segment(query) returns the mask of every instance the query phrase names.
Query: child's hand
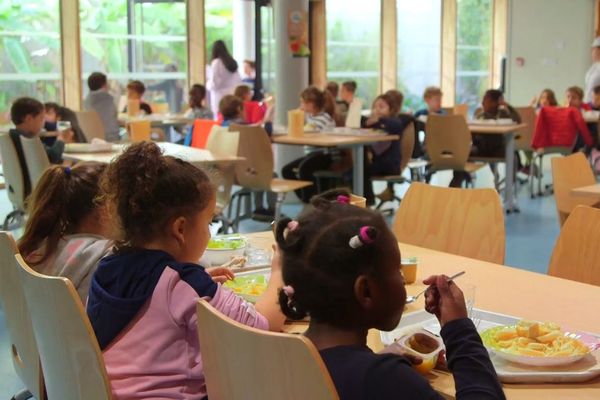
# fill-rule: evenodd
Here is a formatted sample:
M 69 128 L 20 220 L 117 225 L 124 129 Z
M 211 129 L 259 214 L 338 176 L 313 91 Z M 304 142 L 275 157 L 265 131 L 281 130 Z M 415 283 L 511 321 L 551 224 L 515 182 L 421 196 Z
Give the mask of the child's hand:
M 453 282 L 448 283 L 448 277 L 444 275 L 430 276 L 422 282 L 430 286 L 425 294 L 425 308 L 427 312 L 436 315 L 442 327 L 447 323 L 453 320 L 467 318 L 467 312 L 463 293 L 457 285 Z
M 206 272 L 212 277 L 213 281 L 219 283 L 223 283 L 229 280 L 234 280 L 235 276 L 233 272 L 227 268 L 223 267 L 213 267 L 211 268 L 205 268 Z
M 271 271 L 275 272 L 276 271 L 281 271 L 281 253 L 279 247 L 275 243 L 272 247 L 274 253 L 272 258 L 271 267 Z

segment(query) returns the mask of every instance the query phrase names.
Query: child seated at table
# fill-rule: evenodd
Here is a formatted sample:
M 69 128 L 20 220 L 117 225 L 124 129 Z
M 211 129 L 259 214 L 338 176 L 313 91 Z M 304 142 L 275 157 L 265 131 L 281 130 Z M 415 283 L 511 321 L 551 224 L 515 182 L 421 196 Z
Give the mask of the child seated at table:
M 189 108 L 184 115 L 187 118 L 211 120 L 215 117 L 212 112 L 209 108 L 205 106 L 206 90 L 205 86 L 200 84 L 193 84 L 188 93 L 189 97 L 188 102 Z
M 371 177 L 375 176 L 396 175 L 400 173 L 401 156 L 400 151 L 400 140 L 395 141 L 379 142 L 366 148 L 367 152 L 365 159 L 364 186 L 364 195 L 368 205 L 374 204 L 374 196 Z M 362 128 L 367 128 L 381 130 L 391 135 L 401 135 L 406 127 L 415 120 L 409 115 L 398 115 L 398 109 L 402 106 L 396 103 L 393 97 L 385 94 L 377 96 L 372 105 L 371 115 L 369 118 L 363 117 L 361 122 Z M 394 198 L 393 188 L 393 184 L 389 184 L 385 190 L 377 196 L 384 201 Z
M 383 93 L 387 96 L 391 98 L 394 103 L 398 105 L 399 106 L 395 109 L 397 110 L 395 117 L 401 114 L 404 97 L 403 93 L 400 91 L 395 89 L 391 89 Z
M 276 240 L 280 249 L 284 286 L 279 293 L 279 301 L 282 311 L 291 320 L 301 320 L 310 314 L 310 323 L 305 335 L 316 346 L 330 374 L 340 399 L 443 399 L 411 365 L 422 361 L 404 356 L 397 346 L 392 345 L 381 353 L 375 353 L 367 347 L 367 333 L 369 329 L 388 331 L 396 328 L 402 316 L 407 294 L 399 266 L 401 257 L 397 241 L 381 213 L 347 204 L 349 198 L 342 196 L 333 202 L 323 198 L 313 199 L 312 206 L 295 221 L 285 218 L 278 222 L 276 229 Z M 438 318 L 445 347 L 448 366 L 454 377 L 457 399 L 505 399 L 504 393 L 488 354 L 473 323 L 468 317 L 463 293 L 454 282 L 449 282 L 445 275 L 427 277 L 424 283 L 430 286 L 426 294 L 425 309 Z
M 88 78 L 88 86 L 90 91 L 86 97 L 84 103 L 85 110 L 92 110 L 97 112 L 100 117 L 104 128 L 106 140 L 112 142 L 120 140 L 120 129 L 117 117 L 117 110 L 113 97 L 108 91 L 107 76 L 100 72 L 93 72 Z
M 99 192 L 99 181 L 106 168 L 106 163 L 81 162 L 72 167 L 52 166 L 44 172 L 31 196 L 27 221 L 23 235 L 18 242 L 19 251 L 32 268 L 45 275 L 66 277 L 73 283 L 84 305 L 88 295 L 91 278 L 101 258 L 109 254 L 112 247 L 111 234 L 112 226 L 103 206 L 97 199 Z
M 11 119 L 16 128 L 9 129 L 9 134 L 16 151 L 23 176 L 24 184 L 24 196 L 27 197 L 33 189 L 31 183 L 23 149 L 20 138 L 22 136 L 26 138 L 38 138 L 45 123 L 45 109 L 43 104 L 37 100 L 32 98 L 24 97 L 14 101 L 10 109 Z M 64 150 L 65 142 L 72 141 L 73 132 L 69 130 L 58 134 L 55 141 L 51 146 L 43 144 L 49 160 L 53 164 L 58 164 L 62 163 L 62 157 Z
M 146 89 L 144 84 L 138 80 L 133 80 L 128 83 L 126 88 L 127 90 L 127 101 L 135 101 L 139 102 L 139 108 L 143 115 L 152 115 L 152 110 L 150 105 L 142 100 L 143 95 Z M 127 113 L 127 105 L 122 112 Z
M 182 159 L 164 155 L 154 142 L 142 142 L 131 145 L 109 165 L 101 183 L 102 195 L 110 215 L 118 228 L 115 252 L 101 261 L 92 279 L 87 306 L 87 313 L 102 351 L 114 399 L 146 398 L 201 399 L 207 396 L 197 332 L 196 304 L 199 298 L 206 298 L 213 307 L 234 320 L 252 327 L 280 331 L 285 320 L 277 304 L 277 288 L 282 287 L 278 253 L 274 254 L 270 280 L 265 292 L 254 306 L 213 280 L 204 268 L 198 264 L 210 238 L 209 225 L 212 219 L 216 201 L 215 190 L 205 173 Z
M 59 121 L 64 121 L 69 122 L 71 127 L 70 129 L 73 133 L 73 142 L 83 143 L 87 142 L 86 138 L 78 122 L 76 114 L 70 109 L 53 102 L 48 102 L 44 104 L 45 112 L 45 120 L 44 129 L 48 132 L 57 131 L 57 126 Z M 42 141 L 49 146 L 53 144 L 57 137 L 49 137 L 47 138 L 42 138 Z
M 425 132 L 425 125 L 427 116 L 431 113 L 441 115 L 447 115 L 446 111 L 442 107 L 442 98 L 443 94 L 440 87 L 430 86 L 425 89 L 423 96 L 423 99 L 426 105 L 426 108 L 420 109 L 414 114 L 415 122 L 415 145 L 412 156 L 413 158 L 417 158 L 421 157 L 425 154 L 424 149 L 424 144 L 419 139 L 419 132 Z
M 531 103 L 531 106 L 536 108 L 536 112 L 542 107 L 552 106 L 554 107 L 558 106 L 558 104 L 554 91 L 550 89 L 544 89 L 540 94 L 538 98 L 534 97 Z
M 243 117 L 243 101 L 236 96 L 232 95 L 225 95 L 219 103 L 219 111 L 224 121 L 220 124 L 224 127 L 228 127 L 231 123 L 240 124 L 245 124 Z
M 521 123 L 521 118 L 517 111 L 509 104 L 505 101 L 502 91 L 495 89 L 491 89 L 486 91 L 482 100 L 482 108 L 476 111 L 473 119 L 484 120 L 511 119 L 517 123 Z M 471 151 L 471 156 L 486 158 L 505 158 L 505 143 L 503 135 L 472 134 L 473 145 Z M 449 186 L 452 187 L 461 187 L 463 181 L 472 179 L 468 173 L 455 170 L 453 178 Z M 497 175 L 496 163 L 491 162 L 490 167 L 494 175 Z
M 573 107 L 578 109 L 582 111 L 587 111 L 591 110 L 591 106 L 583 101 L 584 94 L 583 93 L 583 89 L 577 86 L 572 86 L 567 89 L 565 93 L 567 107 Z
M 315 150 L 309 148 L 310 153 L 285 165 L 282 169 L 282 176 L 286 179 L 296 179 L 312 181 L 314 185 L 296 191 L 297 196 L 304 202 L 308 203 L 310 199 L 316 192 L 317 182 L 314 173 L 321 170 L 329 170 L 335 164 L 343 163 L 340 151 L 336 150 L 331 151 Z M 305 112 L 305 128 L 318 131 L 331 130 L 336 126 L 331 114 L 335 115 L 335 107 L 333 98 L 329 92 L 324 92 L 313 86 L 311 86 L 303 91 L 300 96 L 300 108 Z
M 265 117 L 267 109 L 267 105 L 263 102 L 252 101 L 253 93 L 250 87 L 246 85 L 240 85 L 235 88 L 234 92 L 234 96 L 238 97 L 242 101 L 243 105 L 243 118 L 246 123 L 251 124 L 255 124 L 262 123 Z

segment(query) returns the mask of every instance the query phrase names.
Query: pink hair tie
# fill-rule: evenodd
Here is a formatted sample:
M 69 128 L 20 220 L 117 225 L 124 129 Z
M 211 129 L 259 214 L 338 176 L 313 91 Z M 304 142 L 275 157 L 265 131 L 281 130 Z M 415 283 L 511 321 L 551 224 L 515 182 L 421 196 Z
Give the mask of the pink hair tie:
M 299 225 L 298 221 L 293 220 L 289 222 L 288 221 L 287 228 L 289 232 L 291 232 L 295 231 L 299 226 Z
M 336 200 L 338 203 L 349 204 L 350 204 L 350 197 L 343 195 L 338 195 Z
M 287 285 L 283 287 L 282 290 L 286 295 L 289 298 L 287 299 L 291 299 L 295 293 L 295 291 L 293 287 L 289 285 Z
M 377 231 L 375 227 L 369 226 L 364 226 L 360 228 L 359 233 L 351 238 L 349 242 L 349 246 L 354 249 L 357 249 L 365 245 L 373 244 L 377 236 Z

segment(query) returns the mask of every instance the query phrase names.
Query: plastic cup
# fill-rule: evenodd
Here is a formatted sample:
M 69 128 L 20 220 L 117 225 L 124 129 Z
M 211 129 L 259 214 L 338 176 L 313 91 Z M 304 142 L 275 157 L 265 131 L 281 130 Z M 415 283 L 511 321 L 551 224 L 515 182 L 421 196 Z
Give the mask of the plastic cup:
M 405 283 L 410 284 L 414 283 L 417 278 L 417 270 L 418 260 L 415 256 L 410 258 L 406 258 L 401 260 L 401 270 L 404 277 Z
M 474 284 L 468 283 L 460 283 L 459 286 L 463 293 L 465 301 L 468 317 L 472 319 L 474 305 L 475 301 L 476 287 Z

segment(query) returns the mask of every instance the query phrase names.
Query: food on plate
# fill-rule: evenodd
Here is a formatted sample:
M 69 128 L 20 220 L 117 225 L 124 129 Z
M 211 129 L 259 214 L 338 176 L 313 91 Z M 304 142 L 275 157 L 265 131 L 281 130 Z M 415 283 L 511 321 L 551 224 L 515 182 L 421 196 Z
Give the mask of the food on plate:
M 232 270 L 240 269 L 244 267 L 247 260 L 247 258 L 242 256 L 236 256 L 221 266 L 222 267 L 228 268 Z
M 503 326 L 491 328 L 482 333 L 482 338 L 485 345 L 494 350 L 520 356 L 541 357 L 566 357 L 586 354 L 590 352 L 590 348 L 585 344 L 579 340 L 565 335 L 561 330 L 560 326 L 554 323 L 548 322 L 539 322 L 523 320 L 512 326 Z
M 232 280 L 222 284 L 249 301 L 254 302 L 265 292 L 268 282 L 267 277 L 263 274 L 251 274 L 253 275 L 239 276 Z
M 237 236 L 219 236 L 213 237 L 208 241 L 207 249 L 214 250 L 235 250 L 243 248 L 246 246 L 246 240 L 244 237 L 236 235 Z

